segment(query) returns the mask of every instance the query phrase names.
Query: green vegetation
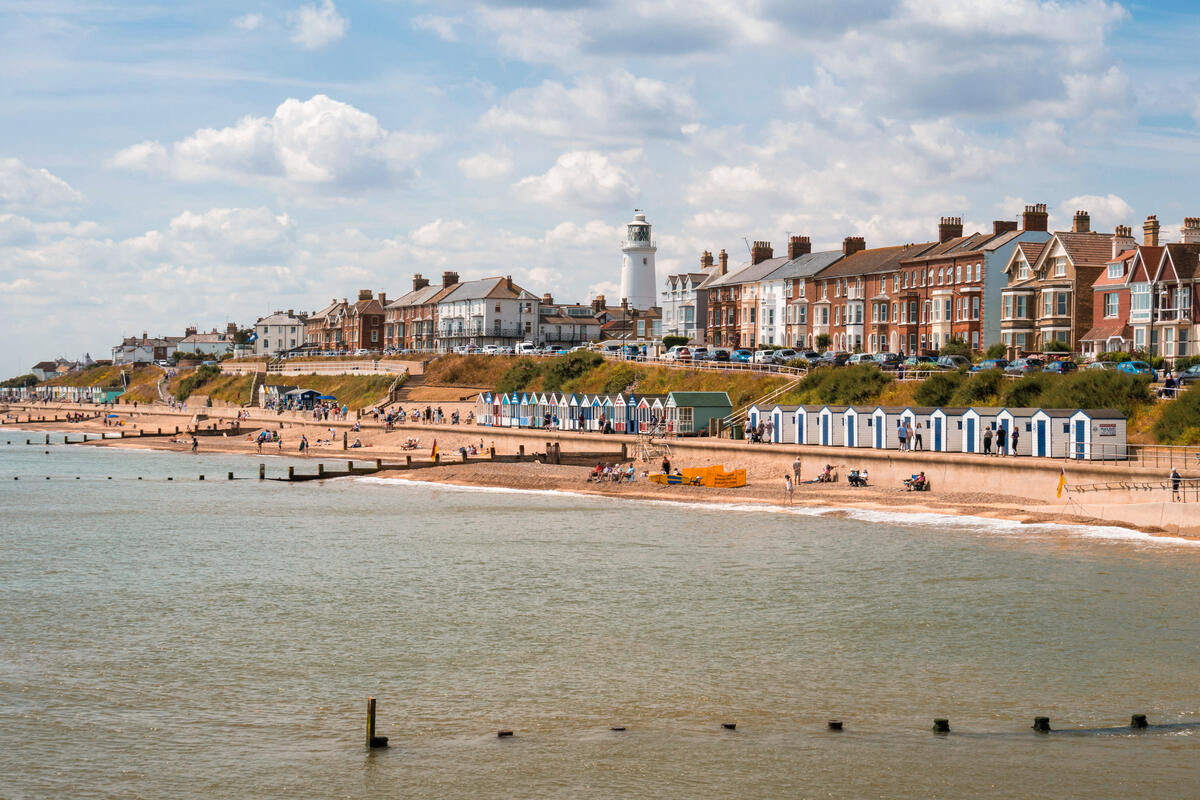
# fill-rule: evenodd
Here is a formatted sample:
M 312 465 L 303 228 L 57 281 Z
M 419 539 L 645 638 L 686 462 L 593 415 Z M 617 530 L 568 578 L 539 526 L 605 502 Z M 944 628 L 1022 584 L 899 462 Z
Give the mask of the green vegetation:
M 917 405 L 924 406 L 950 406 L 953 397 L 966 378 L 966 373 L 959 371 L 947 371 L 934 374 L 920 383 L 914 395 L 914 399 Z
M 0 388 L 22 388 L 35 385 L 39 382 L 34 374 L 31 373 L 13 377 L 0 382 Z
M 958 355 L 970 357 L 971 353 L 971 349 L 965 341 L 959 338 L 951 338 L 946 341 L 939 350 L 939 355 L 943 356 Z
M 1185 445 L 1193 445 L 1200 444 L 1200 385 L 1195 385 L 1180 394 L 1178 398 L 1164 406 L 1160 417 L 1153 424 L 1151 429 L 1157 441 L 1164 444 Z
M 1043 352 L 1050 353 L 1070 353 L 1071 351 L 1070 346 L 1065 342 L 1053 340 L 1046 343 L 1043 348 Z
M 894 379 L 872 364 L 857 364 L 840 368 L 822 368 L 814 370 L 804 377 L 797 389 L 786 394 L 780 401 L 787 403 L 845 405 L 875 404 L 886 386 Z
M 199 390 L 215 380 L 221 377 L 221 371 L 219 367 L 210 365 L 201 367 L 181 378 L 172 392 L 176 400 L 183 401 Z
M 1197 364 L 1200 364 L 1200 355 L 1194 355 L 1192 356 L 1186 356 L 1175 359 L 1174 364 L 1175 370 L 1180 371 Z
M 829 349 L 833 338 L 828 334 L 824 333 L 818 335 L 816 338 L 816 349 L 823 352 Z
M 676 346 L 682 346 L 687 344 L 688 338 L 684 336 L 673 336 L 669 335 L 662 338 L 662 343 L 665 349 L 669 349 Z
M 995 359 L 1006 358 L 1007 354 L 1007 347 L 1002 343 L 996 343 L 989 346 L 984 353 L 985 358 L 990 359 Z

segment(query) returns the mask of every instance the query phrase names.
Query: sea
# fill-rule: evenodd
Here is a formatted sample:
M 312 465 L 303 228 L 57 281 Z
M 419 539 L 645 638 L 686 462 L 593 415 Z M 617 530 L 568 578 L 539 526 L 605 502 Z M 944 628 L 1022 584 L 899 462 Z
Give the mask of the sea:
M 42 444 L 44 434 L 0 430 L 0 798 L 1029 798 L 1179 798 L 1200 796 L 1200 545 L 1114 528 L 1023 524 L 963 516 L 624 501 L 560 493 L 475 489 L 363 477 L 294 484 L 256 479 L 260 462 L 270 477 L 286 474 L 287 457 L 192 454 Z M 365 747 L 366 698 L 377 698 L 376 734 L 390 739 L 386 750 Z M 1051 718 L 1049 735 L 1030 729 L 1037 715 Z M 1147 714 L 1151 728 L 1129 729 L 1135 713 Z M 949 720 L 949 735 L 931 731 L 936 718 Z

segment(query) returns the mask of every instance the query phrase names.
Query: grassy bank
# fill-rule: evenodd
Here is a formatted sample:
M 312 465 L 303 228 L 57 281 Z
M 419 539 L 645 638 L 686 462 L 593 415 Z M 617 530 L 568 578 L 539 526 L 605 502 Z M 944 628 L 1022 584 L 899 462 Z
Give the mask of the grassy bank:
M 161 369 L 152 365 L 123 366 L 111 365 L 99 366 L 51 379 L 40 384 L 41 386 L 98 387 L 109 389 L 118 389 L 127 386 L 126 392 L 121 398 L 121 403 L 144 402 L 152 402 L 158 399 L 157 384 L 163 373 Z M 124 381 L 121 374 L 123 370 L 126 374 Z
M 395 378 L 387 375 L 326 375 L 290 376 L 268 375 L 265 380 L 266 385 L 297 386 L 333 396 L 352 410 L 374 405 L 385 398 L 388 390 Z M 177 400 L 184 400 L 194 396 L 201 396 L 233 405 L 249 405 L 258 398 L 251 396 L 252 375 L 224 375 L 216 368 L 201 368 L 183 371 L 169 382 L 168 389 Z

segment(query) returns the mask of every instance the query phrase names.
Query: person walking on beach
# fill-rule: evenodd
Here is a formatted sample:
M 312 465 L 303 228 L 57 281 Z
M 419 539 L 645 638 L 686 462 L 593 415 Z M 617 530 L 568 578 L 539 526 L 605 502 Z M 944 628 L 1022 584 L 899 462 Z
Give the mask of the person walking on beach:
M 906 450 L 907 438 L 907 429 L 905 424 L 899 425 L 897 430 L 898 438 L 898 449 L 902 451 Z
M 983 446 L 985 455 L 991 455 L 992 439 L 993 435 L 990 427 L 985 429 L 983 437 Z
M 306 435 L 302 434 L 300 442 L 298 447 L 298 451 L 302 453 L 307 449 L 309 444 Z
M 1019 427 L 1014 427 L 1009 437 L 1009 451 L 1012 456 L 1017 456 L 1018 454 Z
M 794 486 L 791 475 L 785 472 L 785 504 L 789 505 L 792 504 Z
M 1001 425 L 996 432 L 996 440 L 997 456 L 1007 456 L 1007 429 Z
M 191 439 L 191 452 L 193 453 L 197 452 L 198 446 L 198 440 L 194 434 Z
M 661 465 L 661 470 L 663 474 L 670 474 L 671 465 L 669 459 L 664 456 Z
M 1181 476 L 1177 469 L 1173 467 L 1170 473 L 1170 477 L 1172 489 L 1172 502 L 1175 502 L 1179 498 L 1180 494 Z
M 802 464 L 800 456 L 798 454 L 793 462 L 792 467 L 793 479 L 796 484 L 800 483 L 802 474 Z
M 919 451 L 923 451 L 923 440 L 922 427 L 920 422 L 916 423 L 914 449 Z

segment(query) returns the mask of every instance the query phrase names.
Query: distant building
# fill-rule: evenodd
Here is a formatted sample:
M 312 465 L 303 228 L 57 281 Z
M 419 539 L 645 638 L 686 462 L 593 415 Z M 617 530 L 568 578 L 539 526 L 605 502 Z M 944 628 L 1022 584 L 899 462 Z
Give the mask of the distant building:
M 419 274 L 413 275 L 413 290 L 385 306 L 384 342 L 387 349 L 429 351 L 437 349 L 437 303 L 459 285 L 458 272 L 448 271 L 443 273 L 441 286 L 431 285 L 429 280 Z
M 155 361 L 168 359 L 172 353 L 179 349 L 179 345 L 185 337 L 160 337 L 152 338 L 144 331 L 141 337 L 126 337 L 119 345 L 112 347 L 112 364 L 117 365 L 143 363 L 151 363 Z
M 662 311 L 662 335 L 685 336 L 690 341 L 703 341 L 705 336 L 705 321 L 707 313 L 707 292 L 697 292 L 698 287 L 718 270 L 711 253 L 707 250 L 701 256 L 699 270 L 668 275 L 660 304 Z
M 437 340 L 439 348 L 444 351 L 460 346 L 513 346 L 522 341 L 538 341 L 540 333 L 540 299 L 514 283 L 511 275 L 464 282 L 457 285 L 437 302 Z
M 214 329 L 208 333 L 199 333 L 195 327 L 186 328 L 184 339 L 180 340 L 176 349 L 182 352 L 218 356 L 233 352 L 236 337 L 238 330 L 236 323 L 228 323 L 225 332 L 221 333 Z
M 253 355 L 274 356 L 303 346 L 305 342 L 305 330 L 307 315 L 302 313 L 296 314 L 291 308 L 286 311 L 278 311 L 257 321 L 254 328 Z

